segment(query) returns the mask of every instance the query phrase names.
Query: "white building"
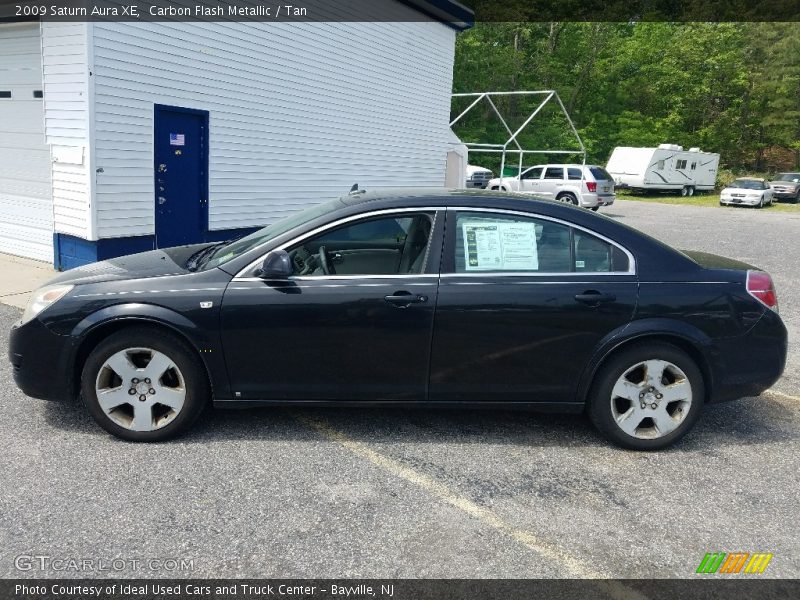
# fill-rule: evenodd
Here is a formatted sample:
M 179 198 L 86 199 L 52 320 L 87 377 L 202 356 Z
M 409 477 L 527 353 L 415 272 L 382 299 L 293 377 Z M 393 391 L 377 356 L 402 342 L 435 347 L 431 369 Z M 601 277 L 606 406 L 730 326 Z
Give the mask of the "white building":
M 448 127 L 455 35 L 469 24 L 453 25 L 453 19 L 420 21 L 418 9 L 398 1 L 398 9 L 414 13 L 408 22 L 232 22 L 68 23 L 47 21 L 0 24 L 0 252 L 52 261 L 60 269 L 137 251 L 200 241 L 225 239 L 271 222 L 299 208 L 344 194 L 357 181 L 361 187 L 445 184 L 447 152 L 454 144 Z M 436 0 L 436 15 L 449 7 L 463 18 L 465 9 L 455 2 Z

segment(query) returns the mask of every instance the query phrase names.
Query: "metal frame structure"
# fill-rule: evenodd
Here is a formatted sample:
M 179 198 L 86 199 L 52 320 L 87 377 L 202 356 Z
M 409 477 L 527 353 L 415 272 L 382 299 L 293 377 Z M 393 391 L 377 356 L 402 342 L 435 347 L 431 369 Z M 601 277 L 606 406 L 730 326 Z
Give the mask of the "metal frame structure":
M 538 90 L 536 91 L 480 92 L 470 93 L 460 93 L 452 94 L 451 98 L 476 98 L 473 102 L 450 123 L 451 128 L 483 100 L 487 101 L 510 136 L 504 144 L 495 144 L 472 142 L 461 142 L 471 151 L 502 154 L 500 172 L 501 179 L 505 168 L 507 153 L 518 153 L 519 161 L 517 179 L 521 177 L 523 159 L 526 154 L 551 154 L 582 155 L 582 164 L 586 165 L 586 149 L 563 103 L 555 90 Z M 518 137 L 537 115 L 554 97 L 561 111 L 566 118 L 580 148 L 579 150 L 526 150 L 519 144 Z M 506 120 L 498 109 L 492 98 L 498 96 L 544 96 L 544 98 L 516 131 L 512 131 Z M 508 148 L 513 143 L 517 148 Z

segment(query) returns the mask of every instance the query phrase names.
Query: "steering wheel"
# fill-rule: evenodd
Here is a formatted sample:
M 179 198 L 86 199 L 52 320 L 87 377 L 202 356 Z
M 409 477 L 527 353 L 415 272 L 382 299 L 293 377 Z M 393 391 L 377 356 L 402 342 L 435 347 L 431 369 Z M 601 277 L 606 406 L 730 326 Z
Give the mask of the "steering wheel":
M 325 275 L 335 275 L 335 270 L 329 262 L 325 245 L 319 247 L 318 255 L 319 259 L 320 267 Z

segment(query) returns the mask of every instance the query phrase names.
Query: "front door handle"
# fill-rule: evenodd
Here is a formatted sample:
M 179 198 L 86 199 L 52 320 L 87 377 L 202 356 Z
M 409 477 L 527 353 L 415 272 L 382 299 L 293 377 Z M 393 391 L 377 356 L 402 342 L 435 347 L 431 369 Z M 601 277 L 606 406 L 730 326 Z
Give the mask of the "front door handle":
M 428 301 L 427 296 L 415 294 L 405 291 L 398 291 L 391 295 L 384 296 L 385 301 L 398 307 L 403 308 L 415 303 L 423 303 Z
M 598 306 L 602 303 L 614 302 L 617 297 L 613 294 L 602 293 L 596 290 L 588 290 L 583 293 L 574 295 L 574 299 L 579 302 L 584 303 L 590 306 Z

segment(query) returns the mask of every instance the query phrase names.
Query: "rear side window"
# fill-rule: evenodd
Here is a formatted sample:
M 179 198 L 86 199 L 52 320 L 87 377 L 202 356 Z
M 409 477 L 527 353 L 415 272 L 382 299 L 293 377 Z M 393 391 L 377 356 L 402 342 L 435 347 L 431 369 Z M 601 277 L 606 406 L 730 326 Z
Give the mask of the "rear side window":
M 609 181 L 613 180 L 612 176 L 603 168 L 599 167 L 589 167 L 589 169 L 596 181 L 602 181 L 604 180 Z M 663 168 L 662 166 L 658 168 Z
M 581 169 L 577 168 L 568 168 L 568 179 L 573 180 L 581 180 L 582 178 L 582 174 Z
M 629 261 L 627 255 L 617 247 L 581 230 L 573 230 L 573 249 L 575 272 L 625 272 L 629 270 Z
M 497 213 L 461 211 L 456 214 L 455 272 L 465 274 L 488 272 L 500 273 L 521 272 L 544 273 L 598 272 L 627 272 L 629 267 L 627 255 L 621 249 L 590 234 L 549 220 Z
M 545 170 L 544 179 L 564 179 L 564 169 L 560 167 L 549 167 Z

